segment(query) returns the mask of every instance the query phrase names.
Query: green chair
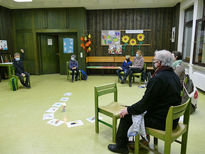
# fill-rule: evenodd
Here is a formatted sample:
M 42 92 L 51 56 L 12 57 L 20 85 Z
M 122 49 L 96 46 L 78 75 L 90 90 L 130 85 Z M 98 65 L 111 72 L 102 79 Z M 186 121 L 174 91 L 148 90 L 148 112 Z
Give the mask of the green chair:
M 137 81 L 140 85 L 142 83 L 141 80 L 142 76 L 142 72 L 140 73 L 134 73 L 132 74 L 133 80 L 133 84 L 135 82 L 135 78 L 138 78 L 138 81 Z M 146 63 L 144 63 L 144 71 L 146 74 Z
M 155 149 L 152 149 L 140 143 L 141 146 L 147 149 L 156 152 L 154 153 L 159 153 L 157 150 L 158 139 L 160 139 L 164 141 L 165 142 L 164 147 L 164 154 L 170 154 L 171 149 L 171 145 L 174 141 L 181 144 L 181 154 L 186 154 L 187 141 L 188 135 L 189 122 L 190 110 L 190 99 L 187 99 L 189 100 L 185 103 L 181 105 L 175 106 L 171 106 L 169 109 L 168 114 L 166 120 L 166 127 L 165 131 L 155 129 L 151 128 L 146 128 L 146 133 L 154 137 L 154 145 Z M 172 130 L 173 124 L 173 120 L 180 118 L 183 114 L 184 116 L 183 123 L 179 123 L 176 129 Z M 135 154 L 138 154 L 139 152 L 139 133 L 135 138 Z M 182 140 L 181 141 L 177 140 L 180 136 L 182 136 Z
M 112 132 L 113 142 L 115 142 L 116 138 L 117 123 L 117 119 L 121 118 L 120 117 L 120 111 L 126 107 L 120 105 L 117 101 L 118 101 L 117 94 L 117 84 L 115 83 L 112 84 L 109 84 L 101 86 L 98 86 L 94 88 L 95 98 L 95 129 L 96 133 L 99 133 L 99 122 L 106 125 L 107 126 L 111 128 L 112 128 Z M 99 97 L 110 93 L 114 93 L 114 102 L 112 102 L 109 104 L 105 106 L 99 106 Z M 103 114 L 112 118 L 112 124 L 110 124 L 104 121 L 99 119 L 99 113 Z
M 22 85 L 18 83 L 20 82 L 18 81 L 20 81 L 18 76 L 15 75 L 15 69 L 12 65 L 11 70 L 11 77 L 15 77 L 17 82 L 16 83 L 17 89 L 19 89 L 19 85 Z M 31 87 L 31 83 L 29 78 L 29 84 Z M 24 78 L 25 80 L 25 77 Z
M 124 71 L 121 71 L 120 74 L 124 76 Z M 120 82 L 120 79 L 118 75 L 118 82 Z M 128 76 L 126 80 L 130 79 L 129 78 Z
M 67 80 L 72 80 L 72 72 L 69 68 L 69 62 L 67 60 L 66 64 L 67 74 Z M 81 71 L 79 69 L 79 77 L 78 75 L 80 81 L 81 79 Z M 75 71 L 75 73 L 76 73 L 76 72 Z

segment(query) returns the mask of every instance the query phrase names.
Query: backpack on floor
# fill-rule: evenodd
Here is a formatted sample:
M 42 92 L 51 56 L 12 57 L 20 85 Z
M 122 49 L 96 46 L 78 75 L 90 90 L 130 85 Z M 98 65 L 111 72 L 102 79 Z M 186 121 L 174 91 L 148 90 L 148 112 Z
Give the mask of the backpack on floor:
M 87 76 L 88 77 L 86 73 L 82 70 L 80 70 L 81 72 L 81 79 L 83 80 L 87 80 Z
M 9 82 L 10 86 L 10 88 L 12 91 L 16 91 L 18 89 L 17 84 L 18 81 L 17 80 L 15 77 L 11 77 Z

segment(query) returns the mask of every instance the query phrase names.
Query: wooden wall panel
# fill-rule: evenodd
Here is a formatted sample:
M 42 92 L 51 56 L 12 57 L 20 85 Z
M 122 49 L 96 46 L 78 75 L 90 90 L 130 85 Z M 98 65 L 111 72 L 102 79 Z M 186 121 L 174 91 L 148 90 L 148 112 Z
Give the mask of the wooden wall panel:
M 155 50 L 166 49 L 172 51 L 172 46 L 176 46 L 177 43 L 171 43 L 170 39 L 171 37 L 171 30 L 173 25 L 173 20 L 179 13 L 175 11 L 175 7 L 173 8 L 156 8 L 134 9 L 128 9 L 106 10 L 87 10 L 87 28 L 89 32 L 93 35 L 93 50 L 89 54 L 89 56 L 109 56 L 107 52 L 109 46 L 101 46 L 101 30 L 115 30 L 138 29 L 151 29 L 151 32 L 145 32 L 145 37 L 144 43 L 148 43 L 153 44 L 149 47 L 142 46 L 141 49 L 145 56 L 153 56 Z M 131 47 L 127 45 L 127 52 L 123 54 L 131 54 Z M 136 35 L 129 35 L 132 37 L 136 38 Z M 136 51 L 138 47 L 134 47 L 134 51 Z M 121 36 L 125 35 L 123 31 Z

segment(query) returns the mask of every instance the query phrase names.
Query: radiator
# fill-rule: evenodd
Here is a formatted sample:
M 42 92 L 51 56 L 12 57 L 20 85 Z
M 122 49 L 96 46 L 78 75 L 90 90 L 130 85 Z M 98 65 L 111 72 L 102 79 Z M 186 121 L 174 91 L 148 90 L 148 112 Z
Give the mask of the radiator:
M 192 76 L 192 80 L 193 80 L 195 86 L 200 89 L 204 91 L 205 91 L 205 74 L 204 74 L 197 72 L 193 72 Z

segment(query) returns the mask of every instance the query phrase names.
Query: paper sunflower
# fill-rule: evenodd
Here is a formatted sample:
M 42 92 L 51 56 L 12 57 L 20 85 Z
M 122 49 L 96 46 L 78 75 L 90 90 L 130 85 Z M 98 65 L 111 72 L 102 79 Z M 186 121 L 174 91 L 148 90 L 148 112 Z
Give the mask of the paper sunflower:
M 135 39 L 131 39 L 130 41 L 130 45 L 132 45 L 132 46 L 136 45 L 136 40 Z
M 145 37 L 144 34 L 138 34 L 137 37 L 138 42 L 139 41 L 143 41 Z
M 122 42 L 127 43 L 129 40 L 130 39 L 129 36 L 126 35 L 122 37 Z

